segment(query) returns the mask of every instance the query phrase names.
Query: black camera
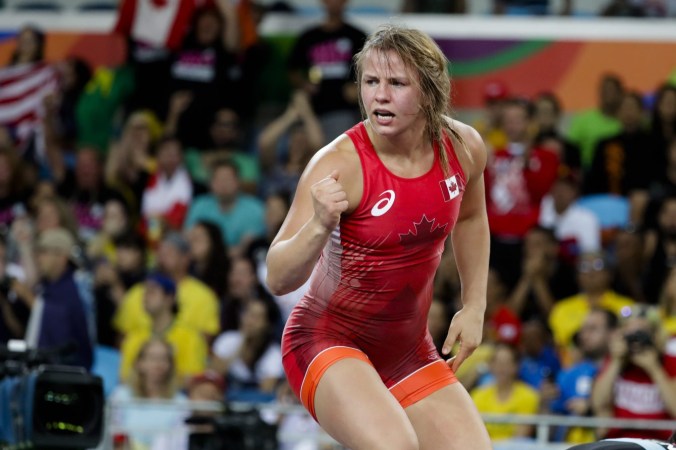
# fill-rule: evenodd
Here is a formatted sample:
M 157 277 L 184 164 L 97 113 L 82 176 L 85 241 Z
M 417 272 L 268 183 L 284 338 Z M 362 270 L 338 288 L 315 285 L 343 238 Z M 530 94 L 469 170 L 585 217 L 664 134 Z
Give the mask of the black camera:
M 215 417 L 194 416 L 185 421 L 190 425 L 208 425 L 212 431 L 207 433 L 192 433 L 189 437 L 189 450 L 274 450 L 278 449 L 277 430 L 276 425 L 269 424 L 262 419 L 259 411 L 255 408 L 241 410 L 226 410 L 225 414 Z
M 637 330 L 623 336 L 628 346 L 629 352 L 639 352 L 647 348 L 654 347 L 654 343 L 651 334 L 645 330 Z
M 83 368 L 44 363 L 55 361 L 54 355 L 62 353 L 60 349 L 49 351 L 34 349 L 18 351 L 1 348 L 0 353 L 0 433 L 0 449 L 13 448 L 58 449 L 83 449 L 97 447 L 103 434 L 104 400 L 102 378 L 91 375 Z

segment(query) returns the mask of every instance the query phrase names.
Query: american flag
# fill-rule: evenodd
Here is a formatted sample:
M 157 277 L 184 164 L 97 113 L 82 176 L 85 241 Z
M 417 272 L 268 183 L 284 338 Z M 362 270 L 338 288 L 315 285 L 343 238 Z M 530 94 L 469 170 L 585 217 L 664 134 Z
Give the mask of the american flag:
M 49 63 L 39 62 L 41 63 L 23 64 L 0 69 L 0 126 L 6 126 L 12 131 L 19 144 L 26 143 L 35 133 L 40 134 L 40 121 L 43 110 L 43 100 L 45 96 L 56 91 L 57 87 L 57 72 Z

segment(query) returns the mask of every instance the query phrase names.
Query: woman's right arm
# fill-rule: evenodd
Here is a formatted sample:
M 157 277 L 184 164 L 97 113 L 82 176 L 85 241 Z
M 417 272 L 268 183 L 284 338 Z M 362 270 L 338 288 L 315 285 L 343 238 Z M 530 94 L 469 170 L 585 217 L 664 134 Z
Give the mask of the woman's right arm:
M 299 182 L 293 202 L 285 220 L 270 247 L 267 257 L 268 272 L 266 281 L 269 289 L 275 295 L 281 295 L 293 291 L 303 285 L 310 275 L 331 233 L 339 223 L 342 213 L 348 211 L 348 206 L 356 205 L 354 194 L 345 193 L 354 191 L 353 181 L 358 170 L 351 167 L 344 149 L 337 149 L 333 144 L 319 151 L 308 165 Z

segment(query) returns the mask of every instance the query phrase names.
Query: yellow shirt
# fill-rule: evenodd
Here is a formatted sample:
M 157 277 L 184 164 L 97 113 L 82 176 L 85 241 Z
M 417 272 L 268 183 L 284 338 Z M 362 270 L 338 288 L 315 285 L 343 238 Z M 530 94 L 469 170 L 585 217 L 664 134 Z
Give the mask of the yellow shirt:
M 578 294 L 559 301 L 554 306 L 549 316 L 549 324 L 553 334 L 555 343 L 561 347 L 568 347 L 571 343 L 573 337 L 580 328 L 589 312 L 591 308 L 590 304 L 585 294 Z M 622 308 L 633 305 L 635 302 L 631 299 L 612 291 L 605 291 L 598 306 L 611 312 L 618 316 Z
M 165 340 L 171 344 L 174 350 L 174 362 L 177 375 L 181 381 L 185 380 L 189 377 L 203 372 L 206 368 L 208 352 L 205 339 L 199 332 L 175 322 L 162 336 Z M 133 366 L 139 352 L 144 343 L 152 337 L 152 331 L 143 329 L 136 329 L 126 335 L 121 346 L 120 378 L 126 381 Z
M 663 313 L 661 317 L 661 321 L 663 329 L 664 329 L 668 336 L 676 336 L 676 315 L 667 316 Z
M 220 323 L 219 302 L 214 292 L 202 282 L 191 276 L 186 276 L 177 285 L 177 299 L 179 307 L 177 321 L 188 327 L 196 330 L 206 335 L 215 336 L 220 330 Z M 144 284 L 139 282 L 129 290 L 118 309 L 113 320 L 113 325 L 120 333 L 126 334 L 137 329 L 151 331 L 151 321 L 143 306 Z
M 539 394 L 535 389 L 520 381 L 515 381 L 513 387 L 511 394 L 507 400 L 503 402 L 498 398 L 497 387 L 493 384 L 476 388 L 471 391 L 471 396 L 475 403 L 480 413 L 503 414 L 513 414 L 530 415 L 537 414 L 539 407 Z M 486 427 L 492 441 L 504 440 L 514 438 L 517 426 L 513 424 L 495 424 L 487 423 Z

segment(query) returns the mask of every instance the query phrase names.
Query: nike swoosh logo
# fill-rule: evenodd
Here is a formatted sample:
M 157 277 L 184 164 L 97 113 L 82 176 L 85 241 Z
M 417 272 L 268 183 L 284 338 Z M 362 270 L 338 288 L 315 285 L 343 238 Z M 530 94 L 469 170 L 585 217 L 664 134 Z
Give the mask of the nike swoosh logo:
M 379 197 L 383 197 L 372 207 L 371 212 L 372 216 L 377 217 L 384 215 L 392 206 L 394 202 L 396 196 L 394 190 L 387 190 L 382 192 Z

